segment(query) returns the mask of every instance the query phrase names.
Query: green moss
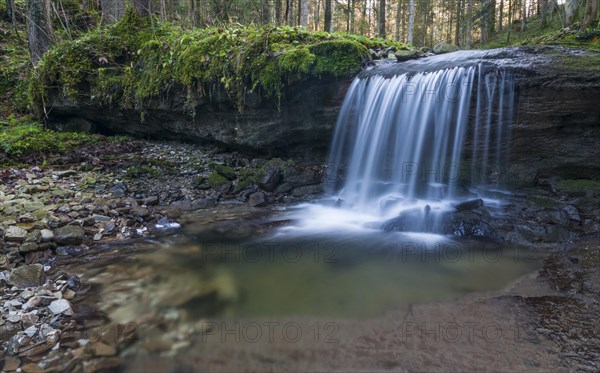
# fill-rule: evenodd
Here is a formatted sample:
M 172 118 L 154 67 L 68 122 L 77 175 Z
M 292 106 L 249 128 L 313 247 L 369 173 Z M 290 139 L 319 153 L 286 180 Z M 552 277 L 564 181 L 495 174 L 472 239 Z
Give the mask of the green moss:
M 153 100 L 167 95 L 174 85 L 183 85 L 188 91 L 187 107 L 192 115 L 199 98 L 208 95 L 221 85 L 242 112 L 246 93 L 256 91 L 262 96 L 281 99 L 287 86 L 308 76 L 324 77 L 329 76 L 337 77 L 355 73 L 369 57 L 368 48 L 394 46 L 399 49 L 407 49 L 406 45 L 394 42 L 348 35 L 306 31 L 302 28 L 257 26 L 184 30 L 169 24 L 147 18 L 141 18 L 129 10 L 124 19 L 116 24 L 90 32 L 79 39 L 60 43 L 44 56 L 32 74 L 29 90 L 33 106 L 39 110 L 45 107 L 50 97 L 58 95 L 77 101 L 88 97 L 102 105 L 134 109 L 143 114 Z
M 228 181 L 226 178 L 218 174 L 217 172 L 212 172 L 209 176 L 207 180 L 208 185 L 212 187 L 214 189 L 226 184 Z
M 100 136 L 82 133 L 62 132 L 60 133 L 44 129 L 38 124 L 33 122 L 30 118 L 24 117 L 19 119 L 12 118 L 7 125 L 0 126 L 0 164 L 7 166 L 20 164 L 21 160 L 29 157 L 45 159 L 48 155 L 66 153 L 71 151 L 83 145 L 96 143 L 104 139 Z
M 314 72 L 318 75 L 332 75 L 337 77 L 352 74 L 358 71 L 363 63 L 369 56 L 369 52 L 367 48 L 355 41 L 349 40 L 333 40 L 320 43 L 310 48 L 313 53 L 318 56 L 315 63 Z
M 521 31 L 521 24 L 506 25 L 502 32 L 495 33 L 490 41 L 477 47 L 485 49 L 510 46 L 531 45 L 558 45 L 581 49 L 586 49 L 600 52 L 600 30 L 591 27 L 586 30 L 580 31 L 580 24 L 574 24 L 569 27 L 564 27 L 560 19 L 556 14 L 547 18 L 546 26 L 542 29 L 540 17 L 536 16 L 528 18 L 525 31 Z
M 220 175 L 229 180 L 234 180 L 237 176 L 235 170 L 232 168 L 223 164 L 211 163 L 208 168 Z
M 557 183 L 556 187 L 559 191 L 566 192 L 573 192 L 596 193 L 600 192 L 600 181 L 591 180 L 583 179 L 575 179 L 577 180 L 570 179 L 562 180 Z
M 535 195 L 528 195 L 527 200 L 531 202 L 540 207 L 547 208 L 555 208 L 560 206 L 562 204 L 556 200 L 551 198 Z

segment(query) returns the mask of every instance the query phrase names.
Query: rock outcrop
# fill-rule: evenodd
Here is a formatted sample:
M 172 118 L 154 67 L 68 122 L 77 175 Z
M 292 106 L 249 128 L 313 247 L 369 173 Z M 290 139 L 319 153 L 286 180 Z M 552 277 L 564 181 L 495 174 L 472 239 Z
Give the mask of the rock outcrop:
M 364 72 L 360 76 L 371 74 L 393 75 L 397 73 L 439 69 L 450 66 L 471 65 L 482 62 L 491 68 L 501 66 L 512 71 L 515 77 L 517 104 L 513 124 L 511 149 L 503 149 L 510 152 L 511 184 L 523 186 L 544 175 L 546 170 L 565 178 L 592 178 L 600 176 L 600 107 L 597 102 L 600 95 L 600 58 L 597 54 L 555 47 L 522 47 L 483 51 L 462 51 L 401 63 L 386 64 Z M 265 155 L 324 161 L 339 111 L 351 78 L 308 78 L 287 87 L 282 101 L 261 98 L 256 94 L 246 94 L 244 112 L 239 112 L 224 90 L 216 89 L 197 104 L 194 117 L 185 106 L 187 92 L 174 86 L 166 98 L 156 99 L 142 118 L 138 112 L 100 106 L 92 100 L 82 99 L 78 104 L 61 97 L 54 102 L 49 121 L 54 127 L 92 127 L 101 132 L 122 133 L 154 138 L 166 138 L 219 144 L 225 148 Z M 465 154 L 470 154 L 467 141 Z

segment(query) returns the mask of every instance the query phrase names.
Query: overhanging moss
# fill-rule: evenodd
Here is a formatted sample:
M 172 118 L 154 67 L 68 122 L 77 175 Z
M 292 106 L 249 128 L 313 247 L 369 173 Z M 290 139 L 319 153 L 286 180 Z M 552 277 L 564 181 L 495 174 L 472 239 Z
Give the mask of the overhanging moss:
M 42 108 L 48 104 L 48 99 L 57 95 L 67 97 L 76 102 L 85 96 L 103 105 L 139 110 L 143 113 L 151 99 L 168 93 L 173 85 L 180 84 L 188 88 L 189 96 L 188 105 L 193 112 L 194 95 L 204 96 L 219 84 L 223 86 L 239 110 L 243 111 L 245 94 L 256 90 L 263 97 L 281 99 L 286 86 L 309 76 L 318 77 L 350 75 L 358 71 L 369 58 L 368 48 L 394 46 L 399 49 L 407 47 L 398 43 L 343 34 L 331 34 L 323 32 L 309 32 L 301 28 L 281 27 L 239 27 L 184 30 L 169 24 L 138 16 L 129 10 L 123 20 L 115 25 L 93 31 L 76 40 L 61 43 L 46 54 L 32 74 L 29 93 L 35 108 Z

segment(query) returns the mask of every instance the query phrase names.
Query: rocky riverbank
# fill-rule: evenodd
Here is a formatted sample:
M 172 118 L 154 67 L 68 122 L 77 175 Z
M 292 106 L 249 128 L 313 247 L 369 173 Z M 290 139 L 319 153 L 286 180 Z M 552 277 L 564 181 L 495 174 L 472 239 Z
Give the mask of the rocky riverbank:
M 0 187 L 0 278 L 2 285 L 2 318 L 0 322 L 3 370 L 13 371 L 19 368 L 24 372 L 70 370 L 92 372 L 116 367 L 119 348 L 135 337 L 136 330 L 127 325 L 114 324 L 115 330 L 102 332 L 100 339 L 89 338 L 89 328 L 107 317 L 93 303 L 80 303 L 90 287 L 76 276 L 68 274 L 70 265 L 103 258 L 108 243 L 167 234 L 180 227 L 179 217 L 186 212 L 215 208 L 219 205 L 245 205 L 249 211 L 273 204 L 287 204 L 313 197 L 321 192 L 321 180 L 324 168 L 319 165 L 302 165 L 279 159 L 266 160 L 246 158 L 239 154 L 224 154 L 214 148 L 180 144 L 133 141 L 118 141 L 99 145 L 85 146 L 73 152 L 50 160 L 52 166 L 33 166 L 3 169 L 0 174 L 3 183 Z

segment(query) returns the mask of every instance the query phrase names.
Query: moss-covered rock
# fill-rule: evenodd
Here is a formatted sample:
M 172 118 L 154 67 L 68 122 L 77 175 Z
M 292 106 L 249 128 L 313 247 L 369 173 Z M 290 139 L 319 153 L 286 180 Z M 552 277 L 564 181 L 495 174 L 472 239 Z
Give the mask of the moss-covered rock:
M 229 182 L 227 179 L 216 172 L 212 172 L 209 176 L 207 180 L 208 185 L 212 188 L 215 189 L 219 189 L 223 186 L 227 184 Z
M 46 106 L 50 97 L 58 96 L 66 97 L 76 102 L 85 96 L 102 105 L 133 109 L 143 113 L 150 98 L 166 96 L 175 84 L 187 87 L 190 113 L 194 113 L 195 99 L 209 96 L 216 85 L 222 86 L 241 112 L 244 108 L 246 93 L 257 92 L 264 97 L 281 99 L 287 85 L 300 81 L 307 76 L 344 76 L 356 73 L 369 59 L 368 47 L 405 46 L 395 42 L 322 32 L 310 32 L 300 28 L 263 26 L 216 28 L 186 30 L 141 16 L 130 10 L 122 21 L 114 25 L 93 31 L 76 40 L 61 42 L 43 57 L 32 75 L 30 87 L 30 96 L 35 107 L 40 109 Z

